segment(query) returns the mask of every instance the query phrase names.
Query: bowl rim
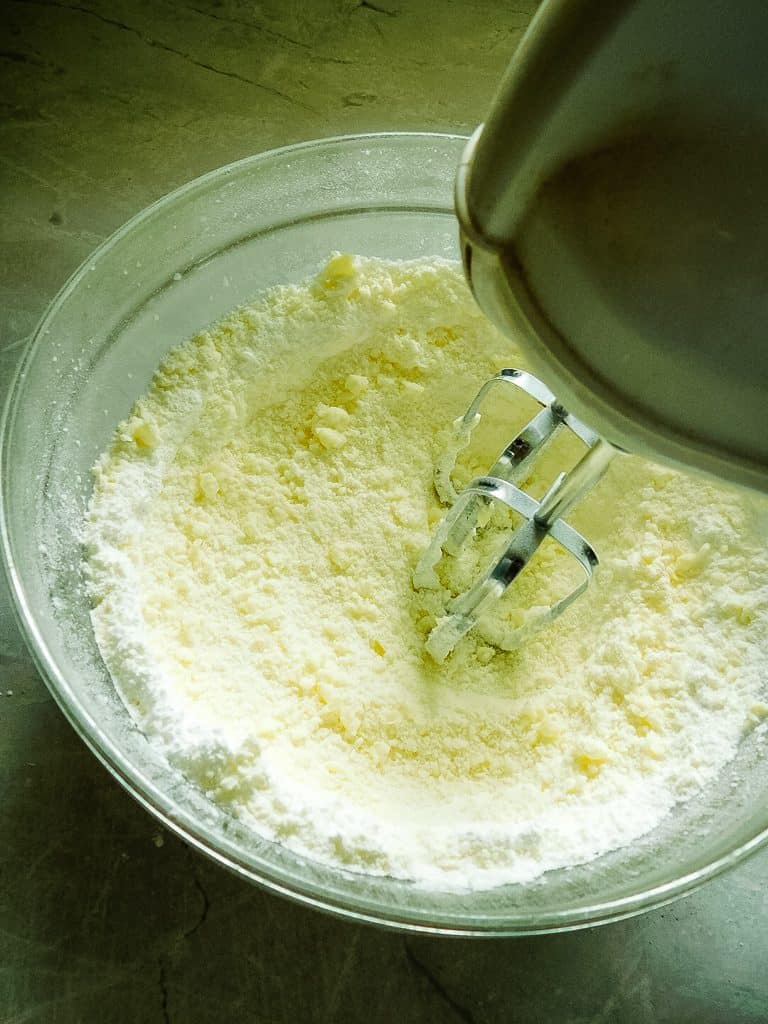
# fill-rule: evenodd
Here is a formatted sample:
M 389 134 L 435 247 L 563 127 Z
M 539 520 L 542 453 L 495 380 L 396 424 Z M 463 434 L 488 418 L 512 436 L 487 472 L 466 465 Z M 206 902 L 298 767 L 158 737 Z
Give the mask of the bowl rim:
M 583 905 L 560 911 L 513 913 L 502 919 L 466 915 L 428 921 L 420 910 L 410 915 L 383 906 L 366 909 L 323 894 L 310 881 L 305 888 L 294 887 L 241 861 L 236 857 L 214 846 L 193 821 L 179 821 L 173 814 L 173 802 L 139 770 L 103 732 L 78 699 L 53 656 L 41 632 L 15 558 L 14 543 L 6 512 L 11 461 L 10 447 L 15 419 L 24 394 L 23 384 L 27 368 L 47 338 L 47 326 L 94 262 L 156 213 L 196 190 L 249 166 L 296 153 L 343 145 L 414 139 L 466 142 L 467 136 L 458 132 L 380 131 L 323 137 L 265 150 L 214 169 L 179 186 L 140 210 L 97 246 L 74 271 L 48 305 L 24 349 L 11 376 L 0 415 L 0 555 L 7 577 L 14 616 L 36 669 L 71 726 L 104 767 L 136 801 L 173 834 L 221 866 L 268 891 L 345 919 L 401 931 L 433 935 L 473 937 L 497 937 L 564 932 L 622 920 L 675 901 L 737 864 L 768 843 L 768 821 L 748 839 L 702 867 L 633 894 L 615 899 L 585 901 Z

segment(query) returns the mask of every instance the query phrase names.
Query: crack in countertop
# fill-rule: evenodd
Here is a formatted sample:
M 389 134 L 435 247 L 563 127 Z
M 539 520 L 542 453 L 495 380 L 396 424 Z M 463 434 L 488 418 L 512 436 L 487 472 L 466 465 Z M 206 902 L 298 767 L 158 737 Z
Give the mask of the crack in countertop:
M 207 62 L 197 60 L 192 55 L 145 34 L 129 24 L 102 14 L 88 7 L 51 0 L 13 0 L 13 2 L 23 5 L 55 8 L 66 11 L 74 11 L 91 17 L 103 23 L 130 33 L 146 45 L 171 53 L 182 58 L 194 66 L 218 75 L 244 83 L 313 113 L 319 113 L 314 108 L 278 89 L 235 72 L 217 67 Z
M 417 973 L 424 977 L 434 991 L 451 1010 L 456 1018 L 464 1024 L 475 1024 L 475 1019 L 471 1012 L 454 998 L 427 965 L 417 957 L 408 942 L 403 943 L 407 960 Z

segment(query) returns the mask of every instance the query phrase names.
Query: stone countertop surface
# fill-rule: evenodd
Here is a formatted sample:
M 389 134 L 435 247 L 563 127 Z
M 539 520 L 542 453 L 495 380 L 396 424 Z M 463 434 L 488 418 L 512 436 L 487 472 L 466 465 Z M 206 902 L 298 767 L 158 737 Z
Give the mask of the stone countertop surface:
M 570 934 L 505 940 L 446 940 L 396 934 L 341 921 L 262 892 L 229 875 L 159 828 L 88 752 L 59 711 L 25 653 L 4 582 L 0 591 L 0 1024 L 268 1022 L 409 1022 L 439 1024 L 650 1022 L 721 1024 L 768 1021 L 768 851 L 681 902 L 631 921 Z M 83 258 L 131 214 L 192 177 L 260 150 L 318 136 L 377 129 L 470 130 L 482 117 L 499 76 L 536 5 L 529 0 L 193 0 L 188 5 L 162 0 L 6 0 L 0 7 L 0 196 L 0 384 L 4 392 L 19 354 L 47 303 Z

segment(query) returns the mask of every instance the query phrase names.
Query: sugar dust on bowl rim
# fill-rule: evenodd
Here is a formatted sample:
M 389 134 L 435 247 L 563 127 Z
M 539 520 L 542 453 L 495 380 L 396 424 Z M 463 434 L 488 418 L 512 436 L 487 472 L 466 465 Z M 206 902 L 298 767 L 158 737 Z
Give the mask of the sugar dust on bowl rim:
M 191 182 L 133 219 L 88 260 L 53 302 L 22 360 L 5 405 L 2 442 L 3 549 L 19 617 L 37 664 L 59 704 L 98 757 L 143 805 L 188 842 L 246 878 L 315 906 L 394 927 L 455 934 L 498 935 L 567 929 L 621 918 L 683 894 L 762 844 L 766 838 L 768 782 L 761 776 L 762 726 L 747 729 L 734 754 L 701 792 L 675 807 L 650 833 L 584 864 L 550 870 L 523 883 L 473 889 L 458 880 L 444 890 L 312 858 L 291 847 L 289 835 L 275 842 L 260 835 L 245 816 L 232 813 L 188 763 L 179 772 L 160 743 L 148 739 L 136 721 L 153 712 L 149 701 L 129 712 L 102 660 L 94 634 L 82 556 L 83 526 L 92 489 L 91 467 L 112 444 L 117 426 L 136 416 L 135 402 L 151 391 L 153 376 L 170 353 L 233 314 L 307 282 L 328 306 L 345 294 L 345 286 L 322 291 L 323 270 L 333 252 L 360 255 L 355 272 L 361 301 L 353 315 L 376 312 L 385 295 L 359 288 L 376 261 L 420 260 L 423 268 L 458 258 L 452 189 L 464 138 L 429 134 L 383 134 L 321 140 L 254 157 Z M 418 316 L 412 302 L 418 291 L 403 286 L 412 324 L 390 322 L 334 352 L 329 337 L 289 367 L 270 426 L 282 425 L 305 445 L 299 456 L 338 490 L 355 475 L 343 472 L 346 460 L 353 460 L 367 426 L 366 403 L 391 428 L 398 402 L 441 416 L 466 406 L 481 369 L 443 328 L 452 328 L 422 294 Z M 429 526 L 428 460 L 417 456 L 406 493 L 387 482 L 379 489 L 383 505 L 399 511 L 413 551 Z M 246 450 L 232 456 L 230 480 L 211 465 L 186 493 L 192 504 L 236 499 Z M 475 340 L 469 350 L 481 363 L 481 317 L 471 307 L 457 268 L 443 265 L 443 297 Z M 327 730 L 337 737 L 355 730 L 349 706 L 335 705 L 333 665 L 319 657 L 314 679 L 330 710 Z M 296 458 L 274 475 L 252 462 L 249 478 L 274 487 L 279 476 L 282 499 L 300 498 L 312 473 L 296 478 Z M 763 577 L 753 568 L 749 592 L 731 600 L 733 622 L 761 614 L 757 598 Z M 695 550 L 680 547 L 677 588 L 689 588 L 684 574 L 716 572 L 717 555 L 697 568 Z M 153 408 L 145 430 L 134 421 L 137 442 L 156 452 L 154 429 L 166 436 Z M 697 685 L 702 717 L 722 696 L 701 677 Z M 600 777 L 603 750 L 584 751 L 583 778 Z M 458 685 L 431 683 L 431 695 L 461 703 Z M 317 365 L 315 392 L 296 376 L 313 358 Z M 352 581 L 362 577 L 343 563 L 352 554 L 337 544 L 336 559 Z M 410 612 L 400 610 L 403 637 L 416 627 Z M 738 689 L 761 675 L 758 666 L 745 670 Z M 503 355 L 496 334 L 485 359 Z M 498 694 L 478 692 L 473 697 L 488 706 Z M 387 663 L 370 643 L 365 659 Z M 370 707 L 355 729 L 371 728 Z M 364 665 L 362 646 L 347 655 Z M 519 843 L 537 846 L 528 829 Z M 494 668 L 481 687 L 493 688 Z M 446 374 L 462 365 L 466 377 Z M 759 698 L 748 713 L 760 717 Z M 262 357 L 278 359 L 274 345 Z M 603 669 L 614 655 L 604 650 Z

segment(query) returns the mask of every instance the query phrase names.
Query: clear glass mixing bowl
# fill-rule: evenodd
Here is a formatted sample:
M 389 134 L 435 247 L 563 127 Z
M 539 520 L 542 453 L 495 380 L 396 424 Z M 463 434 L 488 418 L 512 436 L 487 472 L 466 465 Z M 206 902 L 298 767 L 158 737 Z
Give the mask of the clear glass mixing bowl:
M 402 881 L 358 875 L 318 864 L 262 839 L 218 809 L 167 764 L 143 736 L 116 695 L 94 642 L 81 575 L 78 529 L 90 490 L 90 468 L 167 350 L 272 284 L 300 279 L 317 270 L 333 249 L 384 257 L 457 256 L 457 229 L 452 210 L 452 182 L 464 139 L 435 134 L 382 134 L 323 140 L 260 155 L 217 170 L 181 188 L 138 215 L 101 246 L 72 277 L 49 308 L 19 366 L 2 421 L 2 546 L 21 624 L 40 672 L 74 727 L 114 776 L 159 820 L 198 849 L 245 878 L 306 903 L 358 919 L 432 932 L 486 935 L 562 930 L 624 917 L 680 896 L 737 861 L 768 839 L 768 774 L 760 757 L 765 747 L 760 733 L 752 734 L 716 784 L 635 845 L 574 869 L 551 872 L 536 883 L 465 895 L 424 891 Z

